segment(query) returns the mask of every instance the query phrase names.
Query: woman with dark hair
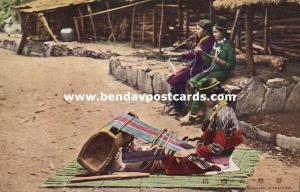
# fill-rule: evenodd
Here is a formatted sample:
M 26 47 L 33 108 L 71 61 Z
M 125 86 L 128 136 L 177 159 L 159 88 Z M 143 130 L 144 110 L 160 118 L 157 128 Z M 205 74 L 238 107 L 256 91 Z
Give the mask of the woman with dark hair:
M 223 82 L 228 79 L 228 78 L 235 67 L 236 63 L 235 47 L 227 38 L 228 34 L 227 33 L 226 25 L 223 23 L 216 23 L 213 27 L 213 34 L 216 40 L 212 50 L 208 59 L 211 63 L 211 67 L 208 69 L 192 78 L 189 82 L 189 89 L 193 92 L 202 92 L 198 90 L 200 90 L 204 82 L 209 78 L 216 78 L 219 82 Z M 198 112 L 200 111 L 202 102 L 198 100 L 194 100 L 192 103 L 191 108 L 189 112 L 185 117 L 181 118 L 182 124 L 193 124 L 198 116 Z
M 183 53 L 178 53 L 172 52 L 168 54 L 175 56 L 179 56 L 184 59 L 190 60 L 194 59 L 194 62 L 189 66 L 179 71 L 175 74 L 170 76 L 167 80 L 171 87 L 171 94 L 184 94 L 186 90 L 186 86 L 188 81 L 193 77 L 209 67 L 209 62 L 206 62 L 208 58 L 203 52 L 210 52 L 212 49 L 215 41 L 212 35 L 212 23 L 208 20 L 200 20 L 197 25 L 197 29 L 193 36 L 195 40 L 194 47 L 193 45 L 192 49 Z M 176 112 L 182 112 L 184 107 L 182 102 L 178 101 L 174 101 L 173 104 Z

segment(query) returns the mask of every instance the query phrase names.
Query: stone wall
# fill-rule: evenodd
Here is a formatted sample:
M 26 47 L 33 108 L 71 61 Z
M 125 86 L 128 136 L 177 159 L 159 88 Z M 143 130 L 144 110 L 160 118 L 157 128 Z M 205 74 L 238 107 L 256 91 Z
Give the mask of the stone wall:
M 293 82 L 289 82 L 281 78 L 268 79 L 265 83 L 258 78 L 254 78 L 246 80 L 240 82 L 238 86 L 236 85 L 225 84 L 223 87 L 231 93 L 237 94 L 236 109 L 237 116 L 242 116 L 251 115 L 259 113 L 267 113 L 285 111 L 295 111 L 300 110 L 300 78 L 295 76 Z M 117 79 L 146 93 L 156 94 L 169 93 L 170 87 L 166 80 L 171 74 L 167 62 L 143 59 L 144 58 L 136 58 L 132 57 L 118 57 L 110 60 L 110 73 Z
M 26 45 L 24 46 L 23 53 L 25 55 L 32 55 L 48 57 L 51 56 L 70 56 L 89 57 L 99 59 L 108 59 L 112 56 L 111 55 L 110 53 L 106 53 L 101 51 L 97 51 L 91 50 L 81 47 L 76 46 L 74 47 L 67 43 L 59 43 L 57 44 L 51 41 L 47 42 L 37 41 L 27 41 Z M 0 38 L 0 48 L 2 48 L 17 52 L 19 46 L 19 42 L 16 40 L 9 40 L 5 39 L 1 40 Z

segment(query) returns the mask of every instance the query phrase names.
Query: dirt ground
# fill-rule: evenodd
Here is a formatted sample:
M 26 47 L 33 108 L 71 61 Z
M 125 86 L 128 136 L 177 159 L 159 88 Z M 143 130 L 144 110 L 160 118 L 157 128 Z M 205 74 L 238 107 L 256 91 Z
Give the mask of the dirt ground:
M 0 144 L 1 148 L 0 165 L 0 192 L 39 191 L 45 191 L 49 192 L 56 191 L 138 191 L 192 191 L 194 190 L 170 189 L 88 189 L 45 189 L 39 187 L 47 178 L 55 173 L 55 169 L 60 167 L 75 159 L 83 143 L 104 124 L 112 118 L 125 112 L 131 111 L 138 114 L 141 119 L 157 127 L 171 129 L 177 132 L 179 136 L 201 133 L 198 129 L 193 127 L 181 127 L 173 117 L 162 115 L 163 104 L 156 102 L 147 103 L 121 102 L 76 102 L 69 104 L 63 100 L 63 93 L 98 93 L 102 91 L 108 93 L 116 93 L 135 92 L 137 91 L 115 80 L 108 72 L 108 60 L 102 60 L 74 57 L 45 58 L 18 56 L 13 52 L 0 49 Z M 249 183 L 248 191 L 299 191 L 300 168 L 294 165 L 290 166 L 265 153 L 260 156 L 260 160 Z

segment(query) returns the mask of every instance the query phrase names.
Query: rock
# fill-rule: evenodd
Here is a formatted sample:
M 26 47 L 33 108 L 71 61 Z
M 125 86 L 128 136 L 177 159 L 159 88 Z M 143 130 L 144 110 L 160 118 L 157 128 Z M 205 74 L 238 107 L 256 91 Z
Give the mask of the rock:
M 236 86 L 227 84 L 222 87 L 231 94 L 237 94 L 242 90 L 241 87 Z
M 240 82 L 240 87 L 243 88 L 248 84 L 249 84 L 249 83 L 251 79 L 246 79 Z
M 289 82 L 282 78 L 274 78 L 272 79 L 268 79 L 267 83 L 266 83 L 268 87 L 277 88 L 282 86 L 286 86 L 290 83 Z
M 138 89 L 144 92 L 151 94 L 153 94 L 154 90 L 153 92 L 153 84 L 152 86 L 153 82 L 152 83 L 153 79 L 153 74 L 152 74 L 148 72 L 144 69 L 138 69 L 137 81 L 137 85 Z
M 287 99 L 285 103 L 285 111 L 293 111 L 300 110 L 300 82 L 298 82 L 294 87 L 292 91 Z
M 290 144 L 289 145 L 290 140 L 289 137 L 279 134 L 277 134 L 276 137 L 276 145 L 282 148 L 287 149 L 289 148 Z
M 153 90 L 155 94 L 165 94 L 169 92 L 163 92 L 165 91 L 164 88 L 163 81 L 166 79 L 163 79 L 163 75 L 157 72 L 153 75 Z
M 274 148 L 278 151 L 282 151 L 282 149 L 281 148 L 277 146 L 277 147 Z
M 126 67 L 121 65 L 118 65 L 116 69 L 115 76 L 115 78 L 124 82 L 125 83 L 127 79 L 126 74 Z
M 239 126 L 243 134 L 250 138 L 254 140 L 257 138 L 257 134 L 255 129 L 249 124 L 243 121 L 239 121 Z
M 260 79 L 256 78 L 252 78 L 250 81 L 243 89 L 238 95 L 237 97 L 236 112 L 237 116 L 239 116 L 255 114 L 261 111 L 263 101 L 266 89 L 265 88 L 263 83 Z
M 300 138 L 292 137 L 290 137 L 290 148 L 289 148 L 291 152 L 298 154 L 300 154 Z
M 296 84 L 289 84 L 287 87 L 287 92 L 286 96 L 288 97 L 292 91 L 295 85 Z
M 300 154 L 300 138 L 292 137 L 285 136 L 280 134 L 277 134 L 276 137 L 276 145 L 280 147 L 288 150 L 294 153 L 299 154 Z
M 300 81 L 300 77 L 298 76 L 294 76 L 296 75 L 292 76 L 293 80 L 297 81 L 298 83 Z
M 162 77 L 162 87 L 163 93 L 167 93 L 166 94 L 170 92 L 171 88 L 169 84 L 168 85 L 167 80 L 168 76 L 164 75 Z
M 259 129 L 256 129 L 257 135 L 257 139 L 260 141 L 267 143 L 273 143 L 274 141 L 274 140 L 271 133 L 266 132 Z
M 116 70 L 119 65 L 121 65 L 120 61 L 116 58 L 112 59 L 110 59 L 109 68 L 110 74 L 112 74 L 115 78 L 116 74 Z
M 279 88 L 267 88 L 267 91 L 264 98 L 264 102 L 262 107 L 262 111 L 265 112 L 276 112 L 283 111 L 284 107 L 284 104 L 287 93 L 287 87 L 285 86 L 283 86 Z
M 42 45 L 42 52 L 44 57 L 48 57 L 51 56 L 51 48 L 52 50 L 51 42 L 44 42 Z
M 136 87 L 137 85 L 137 78 L 138 72 L 137 68 L 136 68 L 132 66 L 127 66 L 126 70 L 126 74 L 127 82 L 131 87 Z

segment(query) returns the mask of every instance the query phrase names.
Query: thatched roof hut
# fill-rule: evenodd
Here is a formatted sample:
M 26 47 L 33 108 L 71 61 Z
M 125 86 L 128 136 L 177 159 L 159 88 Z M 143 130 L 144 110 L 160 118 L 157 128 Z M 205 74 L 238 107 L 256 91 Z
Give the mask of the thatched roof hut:
M 223 10 L 222 15 L 227 15 L 223 12 L 232 13 L 233 10 L 236 10 L 236 16 L 231 17 L 229 26 L 232 26 L 231 31 L 231 40 L 235 41 L 236 47 L 246 51 L 247 59 L 250 68 L 249 70 L 254 75 L 255 73 L 253 55 L 253 49 L 257 54 L 276 55 L 280 55 L 288 58 L 299 59 L 300 57 L 300 36 L 298 35 L 300 32 L 300 0 L 215 0 L 213 6 L 218 10 Z
M 29 2 L 15 7 L 18 11 L 22 12 L 33 13 L 35 12 L 36 13 L 44 12 L 52 10 L 59 8 L 62 8 L 72 6 L 80 5 L 84 4 L 88 4 L 97 1 L 95 0 L 53 0 L 34 0 L 36 1 Z
M 300 0 L 215 0 L 213 4 L 215 8 L 230 8 L 232 9 L 237 8 L 243 6 L 250 6 L 257 5 L 261 6 L 261 5 L 265 6 L 272 5 L 278 5 L 282 3 L 300 3 Z
M 179 41 L 188 37 L 199 19 L 212 17 L 212 0 L 153 0 L 124 0 L 120 1 L 106 0 L 37 0 L 15 7 L 20 14 L 22 30 L 26 32 L 28 36 L 36 36 L 41 37 L 48 36 L 48 38 L 59 41 L 59 33 L 62 28 L 73 28 L 76 32 L 76 36 L 78 41 L 89 39 L 114 40 L 131 40 L 135 45 L 135 42 L 142 43 L 147 42 L 158 45 Z

